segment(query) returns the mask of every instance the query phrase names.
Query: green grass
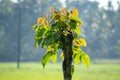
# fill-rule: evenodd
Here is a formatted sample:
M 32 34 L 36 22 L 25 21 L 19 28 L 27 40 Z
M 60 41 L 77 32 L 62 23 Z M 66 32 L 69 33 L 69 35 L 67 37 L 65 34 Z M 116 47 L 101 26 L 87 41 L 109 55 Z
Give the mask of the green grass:
M 61 64 L 47 64 L 46 69 L 43 69 L 41 63 L 23 63 L 21 64 L 21 68 L 19 69 L 16 68 L 16 63 L 0 63 L 0 80 L 63 80 L 63 76 L 61 66 Z M 90 64 L 92 65 L 88 68 L 87 68 L 80 64 L 75 66 L 75 71 L 73 75 L 73 79 L 71 80 L 120 80 L 120 64 L 112 64 L 108 63 L 110 64 Z

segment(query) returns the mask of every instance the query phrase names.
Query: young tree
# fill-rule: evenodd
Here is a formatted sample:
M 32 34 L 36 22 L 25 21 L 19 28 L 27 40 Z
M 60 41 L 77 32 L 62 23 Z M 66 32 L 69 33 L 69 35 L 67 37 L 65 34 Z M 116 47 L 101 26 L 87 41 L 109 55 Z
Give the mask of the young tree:
M 83 38 L 78 38 L 78 37 L 81 33 L 81 31 L 79 27 L 80 26 L 82 25 L 82 21 L 78 18 L 78 10 L 74 8 L 73 9 L 68 11 L 64 8 L 60 10 L 58 10 L 55 8 L 50 8 L 50 10 L 51 14 L 48 14 L 48 15 L 44 17 L 38 18 L 37 24 L 33 25 L 33 27 L 31 28 L 35 29 L 36 33 L 35 37 L 34 37 L 36 42 L 35 45 L 35 47 L 41 46 L 39 47 L 43 48 L 47 48 L 46 53 L 42 58 L 42 62 L 43 68 L 51 59 L 54 62 L 56 62 L 57 55 L 58 49 L 62 49 L 63 53 L 62 51 L 61 55 L 60 55 L 63 61 L 62 66 L 64 78 L 64 80 L 72 80 L 72 75 L 74 71 L 74 65 L 72 65 L 72 59 L 74 59 L 74 61 L 77 65 L 82 59 L 83 64 L 88 67 L 90 63 L 90 59 L 88 55 L 81 49 L 82 46 L 86 46 L 87 45 L 85 39 Z

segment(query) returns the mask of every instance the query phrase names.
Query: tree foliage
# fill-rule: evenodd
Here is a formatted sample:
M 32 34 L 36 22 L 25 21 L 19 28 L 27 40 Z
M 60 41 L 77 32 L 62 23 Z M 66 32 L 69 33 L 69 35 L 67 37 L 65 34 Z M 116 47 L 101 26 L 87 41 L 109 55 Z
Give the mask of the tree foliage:
M 50 10 L 51 14 L 49 14 L 43 17 L 38 18 L 37 22 L 38 23 L 34 25 L 33 24 L 32 29 L 35 29 L 36 33 L 35 37 L 34 38 L 36 42 L 35 41 L 35 45 L 36 49 L 39 45 L 42 48 L 46 48 L 46 54 L 43 55 L 42 60 L 42 64 L 44 68 L 45 66 L 50 60 L 54 62 L 56 62 L 57 54 L 57 53 L 59 49 L 63 49 L 64 48 L 64 44 L 68 43 L 70 39 L 69 35 L 72 35 L 73 37 L 73 47 L 72 45 L 73 56 L 72 54 L 75 63 L 77 64 L 81 61 L 82 61 L 84 65 L 88 67 L 90 63 L 90 59 L 88 55 L 80 48 L 82 47 L 86 47 L 87 45 L 86 39 L 77 37 L 80 36 L 81 32 L 81 30 L 79 26 L 82 26 L 82 21 L 79 19 L 78 14 L 79 14 L 77 9 L 75 8 L 71 9 L 73 10 L 68 10 L 68 11 L 64 8 L 60 10 L 55 9 L 57 8 L 52 8 L 51 6 Z M 61 56 L 61 57 L 63 61 L 64 57 L 63 51 L 60 56 Z

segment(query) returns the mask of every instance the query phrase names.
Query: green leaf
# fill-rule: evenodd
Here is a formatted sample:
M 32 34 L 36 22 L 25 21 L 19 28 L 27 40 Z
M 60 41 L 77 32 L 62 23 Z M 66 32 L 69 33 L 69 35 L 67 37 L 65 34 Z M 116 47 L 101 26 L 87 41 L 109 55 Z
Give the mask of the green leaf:
M 60 18 L 61 21 L 64 21 L 65 20 L 65 16 L 62 15 Z
M 78 39 L 78 34 L 75 32 L 73 35 L 74 39 Z
M 51 55 L 52 54 L 49 53 L 45 54 L 42 58 L 42 63 L 44 69 L 45 67 L 45 65 L 49 62 Z
M 73 76 L 74 70 L 74 65 L 71 65 L 71 72 Z
M 81 54 L 79 53 L 75 54 L 74 55 L 74 61 L 77 65 L 78 63 L 79 65 L 80 59 Z
M 57 55 L 55 54 L 54 53 L 51 57 L 52 62 L 56 62 L 57 58 Z
M 81 52 L 81 48 L 77 46 L 73 46 L 72 50 L 74 54 L 80 53 Z
M 50 44 L 51 40 L 51 36 L 47 37 L 46 38 L 45 44 L 48 46 Z
M 90 63 L 90 57 L 86 54 L 84 54 L 86 53 L 82 54 L 81 58 L 83 63 L 86 67 L 89 67 Z
M 50 30 L 50 26 L 44 26 L 44 27 L 47 31 Z
M 38 24 L 34 24 L 32 27 L 32 30 L 36 29 L 38 26 Z
M 51 40 L 51 36 L 49 35 L 47 36 L 43 39 L 42 45 L 42 49 L 44 47 L 46 47 L 50 44 Z
M 81 30 L 80 30 L 79 26 L 76 26 L 75 31 L 79 36 L 81 34 Z
M 55 41 L 53 42 L 58 42 L 59 36 L 59 34 L 55 33 L 52 35 L 53 40 Z
M 38 41 L 35 41 L 34 49 L 35 47 L 36 49 L 39 45 L 38 46 Z
M 37 48 L 41 43 L 43 39 L 42 36 L 40 39 L 36 40 L 34 47 Z
M 83 23 L 79 18 L 77 22 L 81 27 Z
M 55 24 L 51 24 L 51 27 L 53 30 L 58 27 L 56 27 L 57 25 L 57 23 L 53 23 Z
M 77 22 L 75 20 L 71 19 L 69 23 L 71 29 L 75 29 L 77 25 Z
M 42 36 L 46 30 L 45 28 L 39 28 L 41 29 L 37 32 L 37 36 L 42 37 Z
M 80 64 L 79 63 L 82 59 L 83 64 L 88 67 L 90 63 L 90 59 L 89 56 L 84 53 L 80 47 L 82 46 L 86 46 L 86 42 L 85 39 L 79 39 L 78 41 L 78 37 L 81 33 L 81 29 L 79 28 L 79 24 L 80 26 L 82 25 L 82 21 L 79 19 L 79 15 L 78 10 L 74 8 L 70 11 L 66 11 L 64 8 L 61 14 L 61 10 L 58 10 L 51 8 L 51 10 L 53 13 L 47 17 L 46 15 L 46 17 L 42 17 L 38 18 L 37 22 L 38 23 L 34 25 L 33 24 L 32 29 L 35 29 L 35 34 L 36 32 L 35 39 L 35 47 L 41 46 L 43 48 L 47 48 L 46 52 L 47 52 L 42 58 L 42 64 L 45 69 L 45 65 L 51 60 L 53 61 L 51 62 L 56 62 L 57 56 L 56 51 L 57 53 L 58 49 L 62 49 L 65 48 L 64 45 L 65 44 L 69 43 L 71 39 L 71 35 L 72 36 L 74 37 L 74 41 L 72 41 L 76 44 L 73 44 L 72 50 L 74 54 L 71 56 L 73 57 L 76 64 Z M 74 67 L 72 64 L 71 69 L 71 73 L 72 75 L 74 71 Z M 61 53 L 60 57 L 61 57 L 63 61 L 64 59 L 64 53 Z

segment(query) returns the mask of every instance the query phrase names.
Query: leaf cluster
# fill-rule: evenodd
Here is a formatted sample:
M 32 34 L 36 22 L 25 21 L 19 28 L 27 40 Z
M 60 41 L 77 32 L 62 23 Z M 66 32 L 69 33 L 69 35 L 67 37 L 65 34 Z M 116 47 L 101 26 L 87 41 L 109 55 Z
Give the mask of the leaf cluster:
M 46 53 L 42 58 L 42 63 L 44 68 L 46 64 L 51 60 L 54 62 L 56 62 L 57 54 L 58 50 L 64 48 L 64 44 L 67 44 L 69 41 L 69 37 L 67 36 L 72 35 L 73 37 L 73 46 L 72 50 L 74 54 L 73 55 L 74 62 L 77 64 L 82 60 L 83 64 L 88 67 L 90 63 L 90 59 L 88 55 L 83 51 L 82 51 L 81 47 L 84 46 L 86 47 L 87 45 L 86 40 L 83 38 L 79 38 L 77 37 L 81 34 L 81 30 L 79 26 L 82 26 L 82 22 L 79 18 L 78 16 L 79 14 L 77 9 L 73 8 L 72 10 L 68 10 L 68 11 L 64 8 L 60 10 L 55 9 L 57 8 L 52 8 L 51 6 L 50 10 L 51 14 L 49 14 L 43 17 L 38 18 L 37 23 L 38 24 L 33 25 L 32 29 L 35 29 L 36 34 L 34 38 L 36 42 L 35 43 L 35 47 L 36 49 L 39 45 L 42 48 L 46 48 Z M 62 52 L 60 56 L 62 59 L 62 60 L 64 59 L 64 55 Z

